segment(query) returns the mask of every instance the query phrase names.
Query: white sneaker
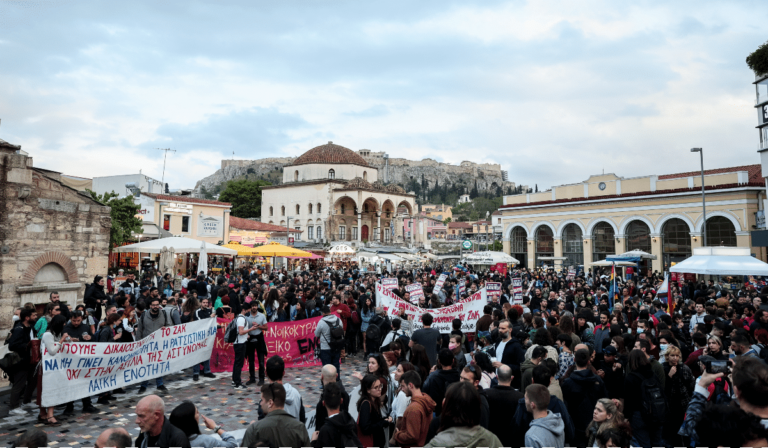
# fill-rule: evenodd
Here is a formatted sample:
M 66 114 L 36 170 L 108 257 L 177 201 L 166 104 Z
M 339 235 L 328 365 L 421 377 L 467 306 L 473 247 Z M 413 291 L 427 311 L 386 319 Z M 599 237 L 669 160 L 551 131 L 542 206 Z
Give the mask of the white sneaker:
M 26 411 L 20 407 L 19 407 L 9 411 L 9 414 L 14 415 L 27 415 L 27 411 Z

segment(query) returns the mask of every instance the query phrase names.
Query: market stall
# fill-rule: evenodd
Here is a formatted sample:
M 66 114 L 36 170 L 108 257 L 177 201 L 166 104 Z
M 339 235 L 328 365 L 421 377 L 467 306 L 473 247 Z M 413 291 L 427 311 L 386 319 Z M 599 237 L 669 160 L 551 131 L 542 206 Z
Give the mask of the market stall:
M 237 255 L 237 251 L 232 249 L 227 248 L 202 241 L 184 237 L 170 237 L 168 238 L 156 239 L 118 247 L 113 250 L 119 253 L 129 253 L 150 254 L 158 256 L 164 252 L 174 251 L 171 255 L 175 263 L 175 271 L 180 272 L 192 269 L 198 271 L 198 264 L 202 264 L 200 253 L 207 255 L 230 256 Z M 207 265 L 207 257 L 205 262 Z

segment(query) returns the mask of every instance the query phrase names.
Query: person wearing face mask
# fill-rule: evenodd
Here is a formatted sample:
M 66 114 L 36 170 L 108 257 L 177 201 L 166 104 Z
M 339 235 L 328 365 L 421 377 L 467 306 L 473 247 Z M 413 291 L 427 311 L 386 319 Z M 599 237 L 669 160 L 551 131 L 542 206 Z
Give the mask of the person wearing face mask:
M 667 416 L 668 420 L 663 429 L 663 438 L 670 446 L 683 446 L 683 440 L 677 435 L 677 431 L 682 423 L 688 405 L 693 395 L 695 378 L 690 368 L 682 362 L 682 354 L 679 348 L 674 345 L 670 345 L 665 351 L 665 360 L 662 364 L 666 375 L 665 386 L 665 392 L 666 398 L 670 411 Z

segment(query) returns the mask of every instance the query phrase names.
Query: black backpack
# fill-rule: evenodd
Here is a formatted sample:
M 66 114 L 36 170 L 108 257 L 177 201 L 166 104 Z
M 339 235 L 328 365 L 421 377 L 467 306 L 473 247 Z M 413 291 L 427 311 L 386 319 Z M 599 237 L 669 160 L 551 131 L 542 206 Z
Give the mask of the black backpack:
M 643 411 L 643 416 L 648 423 L 659 425 L 665 422 L 668 407 L 664 393 L 664 389 L 655 375 L 645 378 L 637 372 L 631 373 L 636 375 L 642 379 L 640 388 L 641 404 Z
M 761 359 L 765 362 L 768 363 L 768 349 L 765 345 L 761 344 L 757 344 L 757 345 L 760 349 L 758 356 Z
M 344 331 L 340 319 L 336 318 L 333 325 L 329 325 L 330 329 L 330 340 L 327 340 L 329 346 L 331 350 L 336 351 L 340 351 L 345 348 Z
M 368 327 L 366 331 L 366 338 L 375 343 L 378 343 L 381 339 L 382 334 L 381 333 L 381 328 L 375 323 L 371 322 Z
M 339 437 L 341 444 L 340 446 L 348 448 L 352 447 L 359 448 L 363 448 L 363 445 L 359 439 L 356 433 L 354 433 L 350 430 L 347 430 L 340 432 Z
M 238 333 L 237 322 L 238 316 L 229 323 L 225 331 L 225 335 L 224 336 L 225 342 L 231 344 L 235 343 L 239 335 Z

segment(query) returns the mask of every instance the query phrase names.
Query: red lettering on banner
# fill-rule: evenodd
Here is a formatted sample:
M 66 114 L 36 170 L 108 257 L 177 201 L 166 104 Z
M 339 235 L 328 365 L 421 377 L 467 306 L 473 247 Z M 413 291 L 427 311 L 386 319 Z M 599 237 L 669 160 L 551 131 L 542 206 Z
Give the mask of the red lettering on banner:
M 173 334 L 182 334 L 184 333 L 186 328 L 186 324 L 180 324 L 182 325 L 177 325 L 170 328 L 173 328 Z
M 162 327 L 161 329 L 163 338 L 171 335 L 171 328 L 169 327 Z

